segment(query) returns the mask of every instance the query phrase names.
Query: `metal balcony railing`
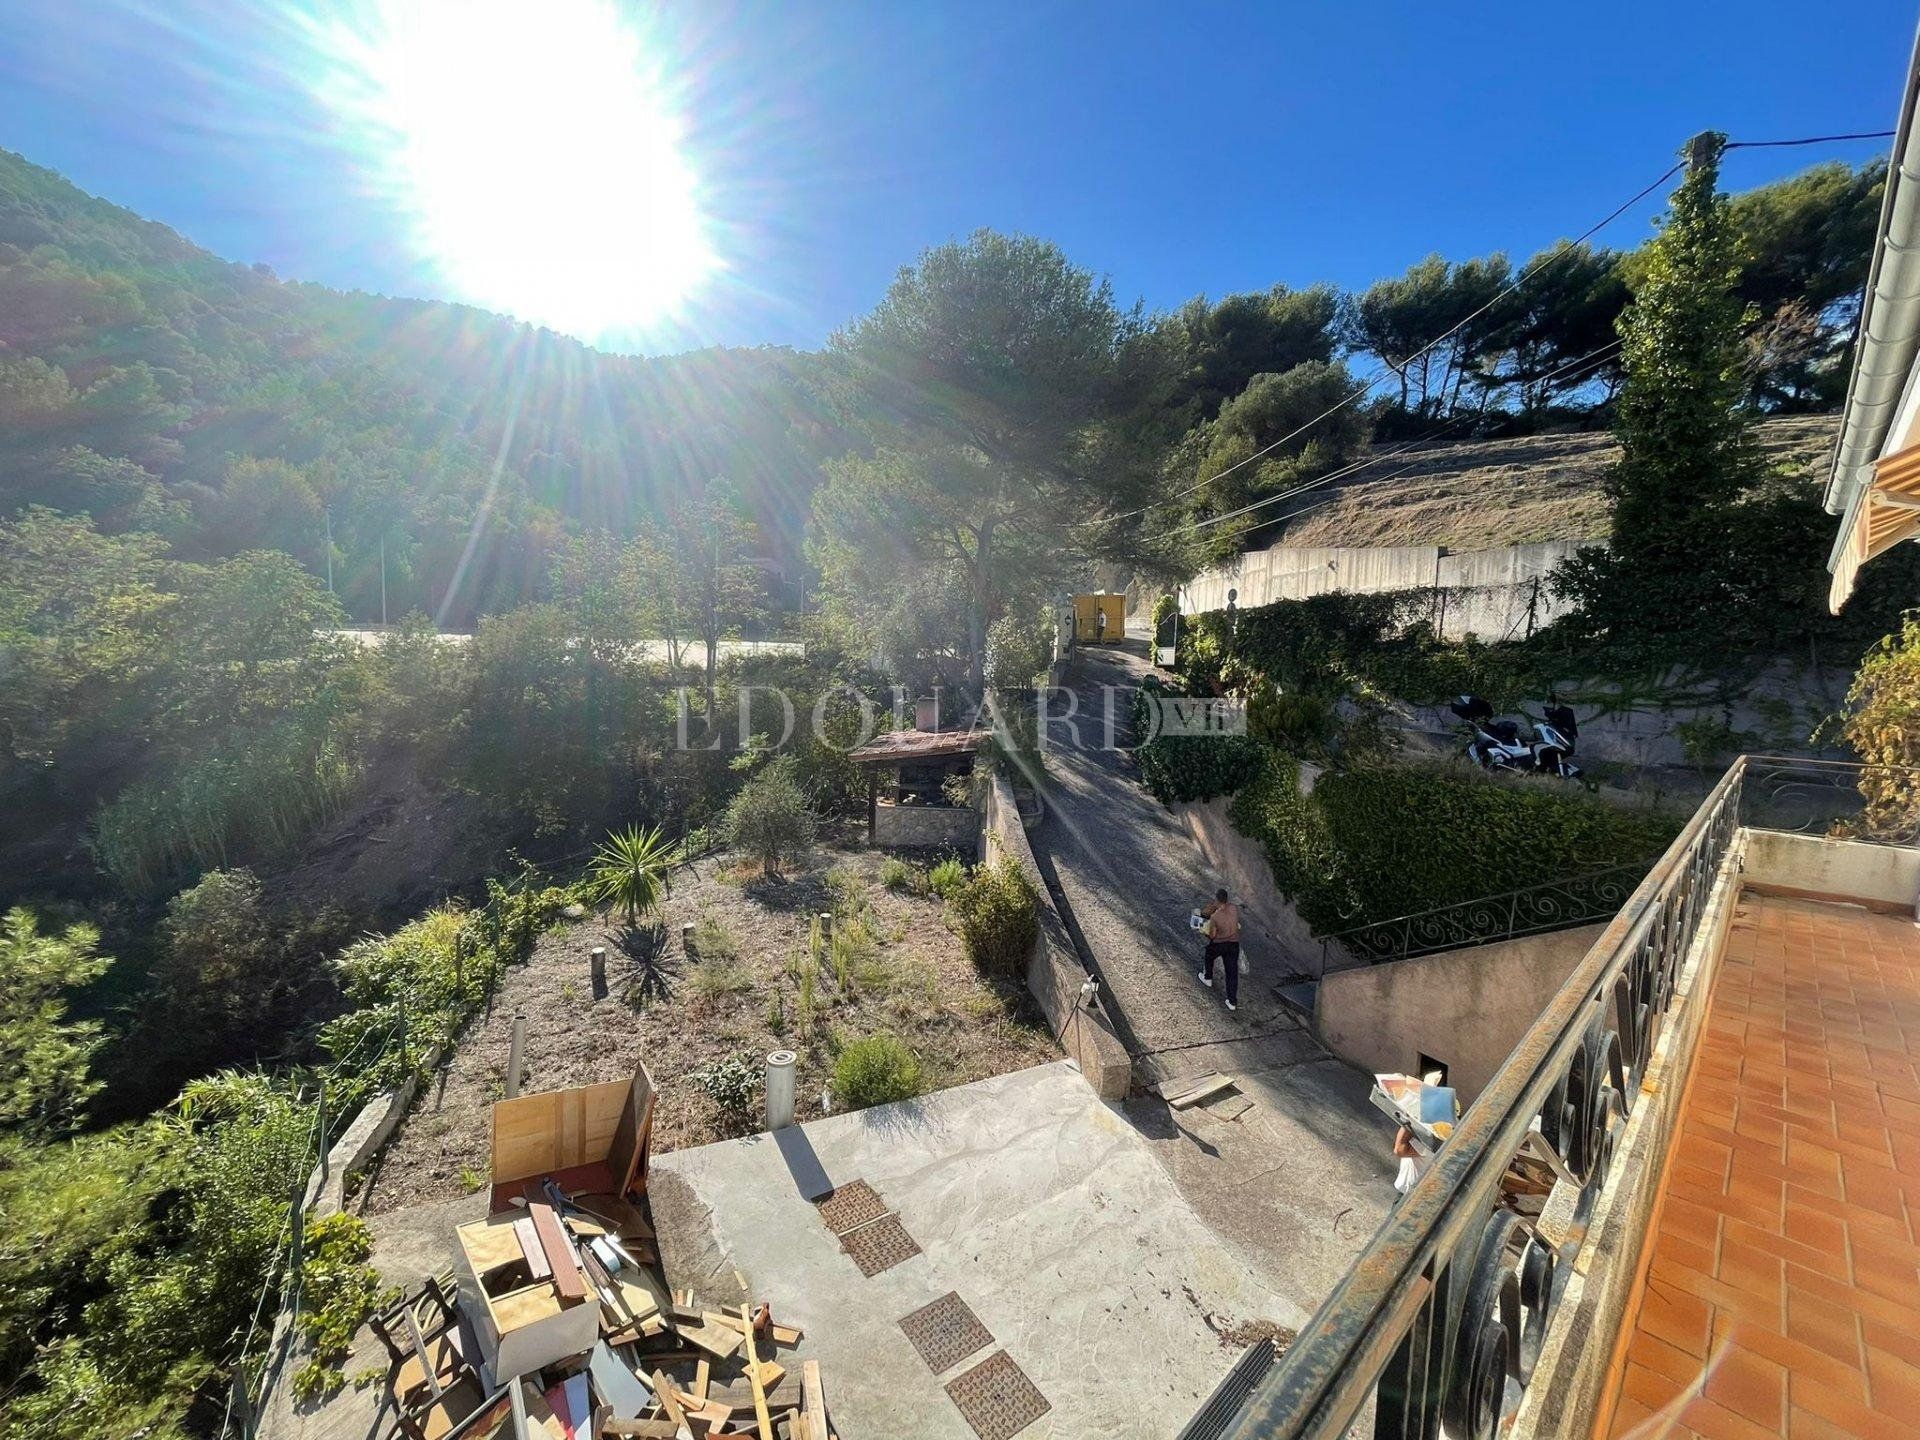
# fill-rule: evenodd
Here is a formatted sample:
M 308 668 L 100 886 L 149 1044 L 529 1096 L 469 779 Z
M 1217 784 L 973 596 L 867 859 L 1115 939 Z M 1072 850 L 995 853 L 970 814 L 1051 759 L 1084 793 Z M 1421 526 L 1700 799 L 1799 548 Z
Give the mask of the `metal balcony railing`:
M 1234 1419 L 1206 1431 L 1239 1440 L 1342 1440 L 1371 1404 L 1375 1437 L 1491 1437 L 1525 1391 L 1574 1255 L 1671 1004 L 1678 972 L 1700 925 L 1709 892 L 1741 824 L 1912 845 L 1920 812 L 1920 770 L 1744 756 L 1728 770 L 1638 886 L 1435 1156 L 1433 1163 Z M 1562 1186 L 1574 1186 L 1573 1225 L 1560 1247 L 1497 1202 L 1502 1175 L 1523 1147 L 1552 1167 Z
M 1351 928 L 1322 937 L 1322 975 L 1341 951 L 1371 965 L 1561 930 L 1606 919 L 1617 912 L 1652 862 L 1644 860 L 1582 872 L 1557 880 L 1469 900 Z

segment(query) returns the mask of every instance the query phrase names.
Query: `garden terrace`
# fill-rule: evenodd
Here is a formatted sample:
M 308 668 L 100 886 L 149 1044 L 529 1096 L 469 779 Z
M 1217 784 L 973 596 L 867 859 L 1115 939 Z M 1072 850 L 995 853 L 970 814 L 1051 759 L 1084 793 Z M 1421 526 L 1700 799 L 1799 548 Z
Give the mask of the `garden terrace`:
M 865 773 L 867 784 L 867 839 L 870 844 L 900 848 L 943 849 L 972 854 L 979 843 L 980 821 L 976 806 L 954 804 L 945 793 L 948 780 L 971 775 L 979 749 L 987 735 L 976 729 L 946 731 L 916 730 L 889 731 L 850 752 L 848 758 Z

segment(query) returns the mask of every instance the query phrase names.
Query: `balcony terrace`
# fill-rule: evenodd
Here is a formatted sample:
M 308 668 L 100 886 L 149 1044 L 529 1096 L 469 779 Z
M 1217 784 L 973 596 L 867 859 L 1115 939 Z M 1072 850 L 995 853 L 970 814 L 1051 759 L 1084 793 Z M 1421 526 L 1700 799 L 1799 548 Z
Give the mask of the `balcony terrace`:
M 1281 1360 L 1252 1349 L 1182 1435 L 1336 1440 L 1351 1433 L 1398 1437 L 1887 1436 L 1920 1432 L 1920 1066 L 1920 851 L 1914 847 L 1920 772 L 1743 756 L 1722 778 L 1471 1107 L 1432 1164 Z M 1514 1204 L 1505 1180 L 1522 1156 L 1556 1177 L 1543 1212 Z

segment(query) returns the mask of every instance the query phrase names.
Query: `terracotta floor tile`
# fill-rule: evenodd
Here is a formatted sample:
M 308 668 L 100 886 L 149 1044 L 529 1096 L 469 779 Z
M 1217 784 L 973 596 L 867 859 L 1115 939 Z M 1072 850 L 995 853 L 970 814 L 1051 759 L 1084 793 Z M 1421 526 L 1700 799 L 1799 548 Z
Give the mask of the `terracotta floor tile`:
M 1920 928 L 1900 917 L 1748 893 L 1739 900 L 1694 1061 L 1696 1078 L 1681 1115 L 1647 1278 L 1629 1307 L 1630 1359 L 1611 1433 L 1651 1436 L 1661 1425 L 1660 1406 L 1681 1398 L 1672 1434 L 1691 1432 L 1722 1439 L 1920 1436 L 1920 1013 Z
M 1786 1370 L 1776 1362 L 1736 1344 L 1730 1344 L 1718 1350 L 1710 1360 L 1702 1393 L 1710 1400 L 1766 1428 L 1776 1436 L 1784 1429 Z

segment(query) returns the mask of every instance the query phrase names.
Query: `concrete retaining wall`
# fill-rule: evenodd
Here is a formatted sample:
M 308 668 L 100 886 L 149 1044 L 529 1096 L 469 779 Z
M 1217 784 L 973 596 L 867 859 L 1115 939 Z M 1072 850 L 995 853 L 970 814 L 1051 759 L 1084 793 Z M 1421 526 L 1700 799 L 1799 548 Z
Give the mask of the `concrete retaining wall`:
M 1571 608 L 1553 597 L 1544 579 L 1556 566 L 1592 541 L 1551 541 L 1534 544 L 1452 553 L 1435 546 L 1377 547 L 1275 547 L 1246 553 L 1230 563 L 1202 573 L 1181 590 L 1181 612 L 1190 614 L 1225 609 L 1231 590 L 1240 609 L 1328 593 L 1376 593 L 1400 590 L 1434 591 L 1432 623 L 1442 638 L 1462 639 L 1471 633 L 1487 641 L 1525 635 Z
M 1187 802 L 1174 805 L 1197 849 L 1242 910 L 1244 947 L 1252 974 L 1270 981 L 1284 977 L 1321 976 L 1323 954 L 1329 951 L 1327 968 L 1338 970 L 1356 964 L 1338 945 L 1327 947 L 1310 929 L 1274 884 L 1271 867 L 1262 845 L 1239 832 L 1228 817 L 1232 797 L 1219 797 L 1203 802 Z
M 1447 1065 L 1449 1082 L 1469 1104 L 1490 1080 L 1606 926 L 1598 923 L 1579 928 L 1330 973 L 1322 979 L 1316 994 L 1315 1027 L 1321 1041 L 1336 1054 L 1371 1073 L 1413 1073 L 1422 1054 Z
M 1749 883 L 1778 893 L 1803 894 L 1830 900 L 1850 901 L 1906 913 L 1913 912 L 1920 895 L 1920 850 L 1765 830 L 1748 830 L 1743 872 Z
M 1039 897 L 1040 931 L 1027 971 L 1027 982 L 1064 1049 L 1102 1099 L 1124 1099 L 1131 1084 L 1131 1057 L 1103 1015 L 1080 999 L 1087 974 L 1050 899 L 1020 819 L 1011 783 L 1002 775 L 995 774 L 985 800 L 984 858 L 992 862 L 1007 856 L 1018 865 Z

